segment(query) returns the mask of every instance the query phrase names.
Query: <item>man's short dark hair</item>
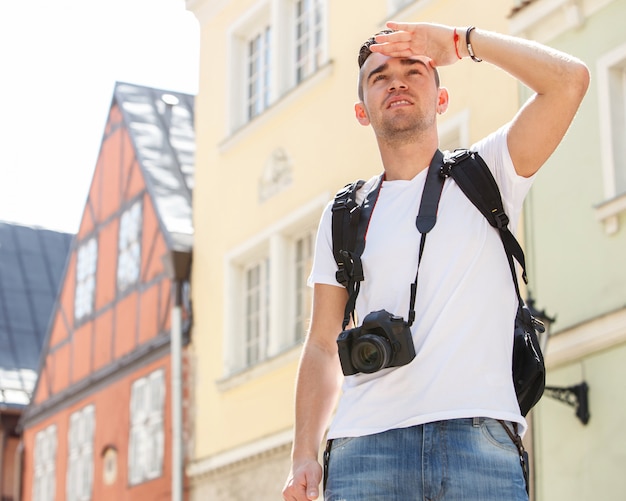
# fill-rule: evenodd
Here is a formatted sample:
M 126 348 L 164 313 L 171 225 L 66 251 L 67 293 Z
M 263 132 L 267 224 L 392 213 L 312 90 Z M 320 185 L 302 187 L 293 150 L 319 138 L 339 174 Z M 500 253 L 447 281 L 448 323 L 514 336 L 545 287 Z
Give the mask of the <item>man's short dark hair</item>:
M 359 69 L 361 69 L 365 62 L 372 53 L 370 49 L 371 45 L 376 43 L 375 38 L 376 36 L 384 34 L 389 34 L 394 32 L 394 30 L 385 29 L 385 30 L 380 31 L 365 41 L 362 45 L 359 51 L 358 57 L 358 61 Z M 362 81 L 361 74 L 359 71 L 358 88 L 358 92 L 359 98 L 362 102 L 363 98 Z M 440 80 L 438 71 L 434 66 L 433 69 L 435 78 L 435 82 L 438 88 L 440 85 Z
M 393 33 L 393 30 L 386 29 L 379 32 L 365 41 L 362 45 L 359 51 L 358 60 L 359 68 L 361 68 L 367 59 L 371 54 L 370 46 L 376 43 L 375 38 L 376 36 L 384 34 L 388 34 Z

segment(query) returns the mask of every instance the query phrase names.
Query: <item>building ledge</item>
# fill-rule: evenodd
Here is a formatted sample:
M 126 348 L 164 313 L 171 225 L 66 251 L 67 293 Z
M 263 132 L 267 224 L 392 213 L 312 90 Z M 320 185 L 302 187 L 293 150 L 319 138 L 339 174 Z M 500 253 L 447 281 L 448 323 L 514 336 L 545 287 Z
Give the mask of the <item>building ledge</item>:
M 251 443 L 237 447 L 231 449 L 211 456 L 193 461 L 187 466 L 186 471 L 187 475 L 191 478 L 223 474 L 225 470 L 235 468 L 240 464 L 251 460 L 255 458 L 261 458 L 282 451 L 288 451 L 291 446 L 293 435 L 292 428 L 279 433 L 263 438 Z
M 271 373 L 285 366 L 298 360 L 301 354 L 302 344 L 299 343 L 295 346 L 290 348 L 251 367 L 248 367 L 236 373 L 230 374 L 217 381 L 217 389 L 222 392 L 232 389 Z
M 579 29 L 591 15 L 613 0 L 525 0 L 517 5 L 509 15 L 511 35 L 520 36 L 543 43 L 547 43 L 567 31 Z
M 626 193 L 624 193 L 601 203 L 595 206 L 596 219 L 603 223 L 605 231 L 608 235 L 616 233 L 619 229 L 619 215 L 626 212 Z
M 598 316 L 554 334 L 549 341 L 545 356 L 546 367 L 549 370 L 575 362 L 593 354 L 610 349 L 626 342 L 626 307 L 621 309 Z

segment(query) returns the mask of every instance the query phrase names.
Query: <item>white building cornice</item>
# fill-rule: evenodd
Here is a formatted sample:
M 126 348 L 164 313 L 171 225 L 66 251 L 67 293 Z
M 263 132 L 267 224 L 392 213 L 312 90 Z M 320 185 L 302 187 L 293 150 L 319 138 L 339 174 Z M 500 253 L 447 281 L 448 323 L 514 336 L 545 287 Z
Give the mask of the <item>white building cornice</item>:
M 520 36 L 543 43 L 547 43 L 567 31 L 581 27 L 587 18 L 601 8 L 612 2 L 614 0 L 538 0 L 529 4 L 512 15 L 510 22 L 510 34 Z
M 626 342 L 626 307 L 617 311 L 609 313 L 559 332 L 550 338 L 545 358 L 547 369 L 555 368 L 572 363 L 592 354 L 615 347 Z
M 186 8 L 187 10 L 192 12 L 199 21 L 201 25 L 209 22 L 213 18 L 228 4 L 228 0 L 185 0 Z

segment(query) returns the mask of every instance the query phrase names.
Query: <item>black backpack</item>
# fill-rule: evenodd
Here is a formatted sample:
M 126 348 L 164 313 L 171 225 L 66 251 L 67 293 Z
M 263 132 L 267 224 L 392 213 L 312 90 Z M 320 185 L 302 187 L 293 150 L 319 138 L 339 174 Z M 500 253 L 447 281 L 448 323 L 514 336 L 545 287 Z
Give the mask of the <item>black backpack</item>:
M 532 316 L 520 293 L 514 261 L 518 262 L 522 269 L 522 279 L 527 283 L 524 254 L 522 248 L 508 228 L 509 219 L 504 210 L 498 186 L 484 160 L 475 152 L 464 149 L 445 154 L 440 176 L 451 177 L 492 226 L 499 232 L 511 271 L 519 304 L 514 327 L 514 345 L 512 357 L 512 376 L 521 413 L 525 416 L 541 397 L 545 386 L 545 366 L 537 335 L 544 330 L 543 324 Z M 354 317 L 354 309 L 361 282 L 364 278 L 361 258 L 365 245 L 365 234 L 377 193 L 372 198 L 369 194 L 360 205 L 356 203 L 356 193 L 365 183 L 362 179 L 346 186 L 336 194 L 332 210 L 332 226 L 333 254 L 338 266 L 336 280 L 347 289 L 349 296 L 345 309 L 344 330 L 351 314 Z

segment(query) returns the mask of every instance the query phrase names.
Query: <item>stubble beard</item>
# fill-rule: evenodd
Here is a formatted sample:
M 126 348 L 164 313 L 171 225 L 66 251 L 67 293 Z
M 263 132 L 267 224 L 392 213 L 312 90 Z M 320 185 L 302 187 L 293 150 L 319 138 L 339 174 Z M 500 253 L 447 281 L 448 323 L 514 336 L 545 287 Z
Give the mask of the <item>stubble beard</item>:
M 429 130 L 435 125 L 436 121 L 435 115 L 417 114 L 406 116 L 397 116 L 390 118 L 381 120 L 377 127 L 372 124 L 378 140 L 392 146 L 400 146 L 414 142 L 425 132 Z

